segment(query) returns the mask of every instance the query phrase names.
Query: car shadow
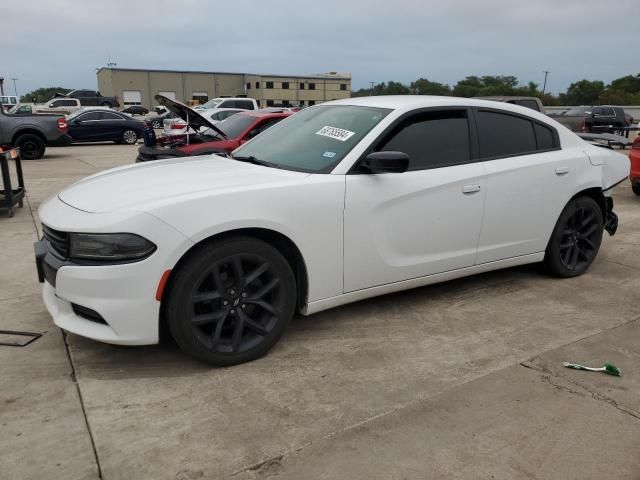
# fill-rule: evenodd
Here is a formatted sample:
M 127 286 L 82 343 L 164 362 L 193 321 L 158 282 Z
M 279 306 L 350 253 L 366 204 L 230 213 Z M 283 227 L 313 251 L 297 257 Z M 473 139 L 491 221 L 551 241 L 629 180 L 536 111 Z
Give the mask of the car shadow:
M 403 322 L 397 314 L 398 309 L 420 310 L 422 302 L 446 301 L 450 304 L 486 294 L 492 295 L 510 293 L 527 287 L 524 281 L 547 276 L 538 265 L 533 264 L 505 269 L 384 295 L 327 310 L 310 316 L 296 315 L 283 337 L 269 354 L 271 360 L 277 362 L 282 345 L 324 331 L 340 327 L 341 322 L 348 321 L 355 325 L 368 323 L 371 315 L 389 317 L 390 321 Z M 67 333 L 69 346 L 76 370 L 82 375 L 93 378 L 130 378 L 177 377 L 207 374 L 221 369 L 202 364 L 183 352 L 163 328 L 159 345 L 127 347 L 100 343 L 73 334 Z

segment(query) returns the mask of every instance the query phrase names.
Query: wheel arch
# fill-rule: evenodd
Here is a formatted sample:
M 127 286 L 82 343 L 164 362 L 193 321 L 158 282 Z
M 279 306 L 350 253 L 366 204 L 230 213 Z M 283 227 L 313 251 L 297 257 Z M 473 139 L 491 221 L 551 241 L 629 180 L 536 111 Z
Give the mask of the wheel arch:
M 586 196 L 591 198 L 598 203 L 601 209 L 602 214 L 605 221 L 607 216 L 607 212 L 609 208 L 607 200 L 605 196 L 601 187 L 591 187 L 582 190 L 576 193 L 567 203 L 567 205 L 572 201 L 577 198 L 582 196 Z
M 160 320 L 159 325 L 161 338 L 168 334 L 168 328 L 164 311 L 167 296 L 172 284 L 172 278 L 174 274 L 196 249 L 207 243 L 231 236 L 247 236 L 261 240 L 277 249 L 289 264 L 294 274 L 297 288 L 296 312 L 306 306 L 309 287 L 308 270 L 301 252 L 297 245 L 287 236 L 278 231 L 266 228 L 252 228 L 239 228 L 217 233 L 201 240 L 193 245 L 181 256 L 172 269 L 163 292 L 160 309 Z
M 34 128 L 22 128 L 14 133 L 12 137 L 11 144 L 14 145 L 18 137 L 25 134 L 33 134 L 39 137 L 45 144 L 46 146 L 47 142 L 45 135 L 40 131 Z

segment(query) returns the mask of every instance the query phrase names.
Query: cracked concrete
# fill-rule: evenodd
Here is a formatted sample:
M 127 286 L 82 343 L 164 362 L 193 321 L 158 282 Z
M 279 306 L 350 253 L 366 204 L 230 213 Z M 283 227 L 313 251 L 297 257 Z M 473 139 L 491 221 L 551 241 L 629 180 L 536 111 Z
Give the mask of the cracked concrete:
M 89 145 L 51 151 L 45 160 L 24 163 L 29 204 L 12 219 L 0 218 L 1 260 L 6 267 L 0 271 L 0 316 L 2 328 L 43 332 L 43 338 L 23 349 L 0 348 L 0 461 L 2 476 L 13 479 L 60 478 L 148 479 L 283 478 L 518 478 L 563 479 L 637 478 L 640 462 L 636 447 L 640 438 L 640 375 L 636 373 L 640 352 L 640 280 L 637 247 L 640 243 L 640 202 L 625 183 L 613 192 L 621 227 L 616 237 L 605 239 L 598 259 L 586 276 L 568 280 L 550 279 L 534 266 L 514 268 L 373 299 L 296 320 L 278 346 L 264 359 L 229 369 L 210 369 L 187 358 L 170 342 L 151 347 L 129 348 L 100 344 L 69 334 L 65 342 L 41 305 L 30 244 L 39 234 L 36 208 L 42 200 L 67 184 L 99 170 L 133 162 L 135 146 Z M 598 365 L 609 360 L 624 370 L 621 378 L 562 368 L 564 360 Z

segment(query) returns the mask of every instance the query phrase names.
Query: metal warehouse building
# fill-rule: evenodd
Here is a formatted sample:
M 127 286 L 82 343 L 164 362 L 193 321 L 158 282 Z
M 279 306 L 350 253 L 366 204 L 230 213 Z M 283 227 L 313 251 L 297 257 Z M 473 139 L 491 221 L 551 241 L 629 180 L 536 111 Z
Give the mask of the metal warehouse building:
M 98 89 L 104 96 L 118 96 L 121 105 L 142 105 L 150 109 L 155 104 L 154 95 L 161 94 L 186 103 L 190 100 L 196 100 L 203 103 L 210 99 L 223 96 L 246 96 L 258 100 L 261 107 L 274 106 L 308 106 L 335 99 L 349 98 L 351 90 L 351 74 L 334 72 L 304 76 L 266 75 L 241 73 L 159 70 L 144 70 L 120 68 L 102 68 L 97 71 Z

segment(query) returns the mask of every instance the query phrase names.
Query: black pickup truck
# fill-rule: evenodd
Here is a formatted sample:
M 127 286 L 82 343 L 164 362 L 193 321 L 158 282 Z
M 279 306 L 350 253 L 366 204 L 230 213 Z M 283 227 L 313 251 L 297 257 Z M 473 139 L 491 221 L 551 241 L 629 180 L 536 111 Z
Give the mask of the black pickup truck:
M 597 133 L 608 133 L 621 132 L 624 127 L 628 126 L 633 122 L 633 118 L 627 115 L 622 107 L 616 106 L 603 105 L 601 106 L 584 106 L 574 107 L 563 113 L 556 115 L 551 114 L 550 116 L 574 132 Z
M 63 96 L 78 99 L 82 106 L 105 106 L 110 108 L 119 107 L 120 105 L 116 97 L 108 97 L 104 96 L 98 91 L 82 89 L 76 89 L 66 94 L 56 94 L 56 97 Z

